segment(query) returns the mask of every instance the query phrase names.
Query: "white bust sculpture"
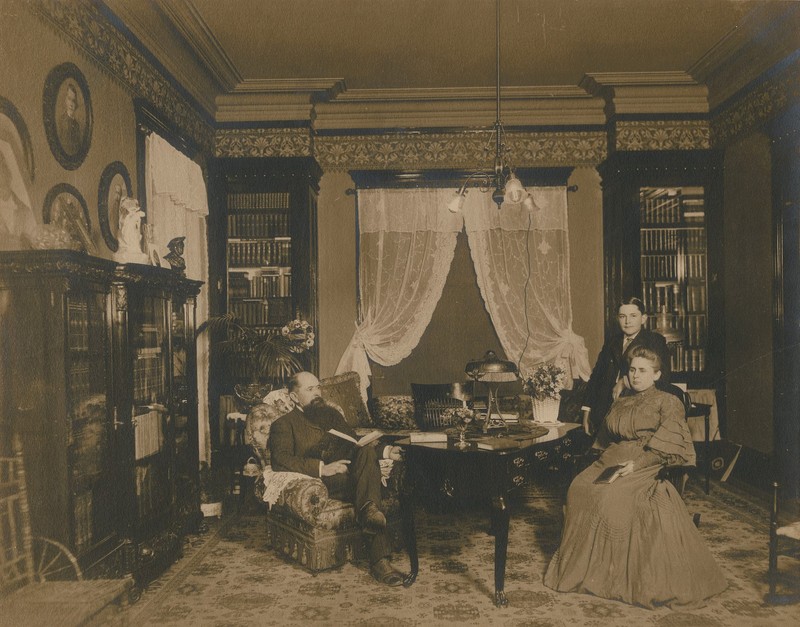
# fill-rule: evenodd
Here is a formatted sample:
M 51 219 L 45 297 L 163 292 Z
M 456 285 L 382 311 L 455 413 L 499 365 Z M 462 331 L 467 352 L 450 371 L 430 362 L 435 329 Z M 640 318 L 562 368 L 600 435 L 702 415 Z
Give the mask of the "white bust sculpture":
M 120 201 L 119 212 L 119 248 L 115 255 L 115 260 L 124 263 L 148 263 L 148 258 L 142 249 L 142 240 L 141 221 L 145 214 L 140 208 L 137 199 L 126 197 Z

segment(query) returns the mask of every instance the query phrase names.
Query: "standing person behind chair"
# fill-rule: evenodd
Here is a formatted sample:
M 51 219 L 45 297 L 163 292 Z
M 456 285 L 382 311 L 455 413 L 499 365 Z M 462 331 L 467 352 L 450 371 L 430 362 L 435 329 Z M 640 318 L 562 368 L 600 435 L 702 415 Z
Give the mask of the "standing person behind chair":
M 675 396 L 656 388 L 654 384 L 660 377 L 660 356 L 654 351 L 640 345 L 631 351 L 629 374 L 631 389 L 615 400 L 600 429 L 593 448 L 601 452 L 599 459 L 577 476 L 569 487 L 561 542 L 546 571 L 544 585 L 557 591 L 587 593 L 653 609 L 663 605 L 673 607 L 694 607 L 726 588 L 726 580 L 703 541 L 675 487 L 659 475 L 663 467 L 695 465 L 694 445 L 685 419 L 685 407 Z M 617 477 L 611 482 L 595 482 L 605 470 L 617 467 Z
M 660 388 L 670 382 L 670 357 L 665 338 L 659 333 L 644 328 L 647 318 L 644 304 L 638 297 L 628 297 L 621 301 L 618 308 L 617 320 L 620 331 L 607 336 L 587 385 L 581 410 L 584 431 L 591 436 L 600 426 L 612 403 L 626 387 L 630 387 L 627 381 L 628 356 L 634 347 L 643 346 L 657 352 L 661 361 L 661 376 L 658 382 Z
M 336 409 L 325 403 L 321 396 L 319 380 L 310 372 L 298 372 L 286 384 L 290 396 L 295 403 L 295 408 L 274 422 L 270 431 L 269 444 L 272 470 L 296 472 L 322 479 L 332 497 L 354 503 L 358 520 L 367 536 L 372 574 L 376 580 L 390 586 L 402 585 L 403 576 L 393 568 L 389 560 L 391 548 L 384 514 L 381 510 L 381 473 L 375 446 L 356 447 L 350 459 L 339 459 L 326 463 L 321 459 L 320 445 L 328 430 L 334 429 L 356 438 L 355 433 Z M 401 459 L 401 448 L 387 445 L 383 456 L 397 461 Z

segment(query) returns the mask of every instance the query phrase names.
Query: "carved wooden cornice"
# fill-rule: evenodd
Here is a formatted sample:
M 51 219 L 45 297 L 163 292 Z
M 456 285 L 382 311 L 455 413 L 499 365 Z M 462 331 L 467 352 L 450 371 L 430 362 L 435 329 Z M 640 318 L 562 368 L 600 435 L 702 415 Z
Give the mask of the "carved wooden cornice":
M 304 157 L 313 156 L 313 145 L 310 128 L 266 128 L 264 129 L 218 129 L 216 134 L 215 157 Z
M 711 145 L 711 135 L 709 122 L 702 120 L 679 120 L 675 121 L 616 121 L 615 148 L 620 151 L 682 150 L 709 149 Z
M 151 102 L 174 124 L 205 150 L 211 151 L 214 141 L 213 129 L 166 78 L 105 17 L 94 3 L 87 0 L 72 0 L 68 2 L 57 0 L 29 0 L 25 5 L 72 46 L 89 56 L 110 78 L 120 83 L 130 92 Z
M 793 103 L 800 103 L 800 59 L 797 59 L 781 72 L 761 83 L 744 95 L 725 106 L 712 118 L 711 133 L 713 144 L 723 146 L 741 135 L 758 130 Z
M 114 275 L 117 264 L 109 260 L 91 256 L 77 251 L 63 250 L 38 250 L 10 251 L 0 253 L 0 274 L 33 277 L 47 275 L 63 277 L 70 281 L 77 280 L 85 280 L 108 283 Z
M 202 281 L 192 280 L 171 269 L 139 264 L 126 264 L 117 266 L 114 274 L 115 280 L 124 282 L 125 284 L 152 289 L 169 291 L 183 298 L 198 295 L 203 283 Z

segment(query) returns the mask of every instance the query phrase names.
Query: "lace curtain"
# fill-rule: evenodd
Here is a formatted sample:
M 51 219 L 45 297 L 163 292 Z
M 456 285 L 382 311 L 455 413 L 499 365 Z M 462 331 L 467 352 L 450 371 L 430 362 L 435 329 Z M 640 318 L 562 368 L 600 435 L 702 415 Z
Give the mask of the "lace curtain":
M 200 166 L 155 133 L 150 133 L 146 139 L 146 177 L 147 221 L 153 228 L 153 244 L 161 257 L 168 252 L 167 243 L 175 237 L 185 236 L 186 277 L 204 282 L 197 300 L 196 316 L 198 326 L 209 317 L 208 288 L 208 259 L 206 225 L 208 210 L 206 186 Z M 210 461 L 210 441 L 208 407 L 208 384 L 209 350 L 207 334 L 203 334 L 197 340 L 197 381 L 200 460 Z M 169 267 L 168 263 L 162 260 L 162 265 Z
M 371 374 L 368 358 L 384 366 L 394 365 L 412 353 L 429 323 L 442 292 L 454 254 L 457 234 L 463 227 L 463 217 L 445 210 L 445 206 L 452 194 L 452 190 L 432 189 L 412 190 L 378 189 L 358 191 L 358 209 L 360 233 L 359 286 L 361 309 L 361 323 L 357 323 L 353 338 L 338 364 L 337 372 L 356 371 L 361 377 L 362 394 L 365 398 Z
M 565 368 L 569 383 L 574 377 L 588 380 L 591 370 L 584 341 L 573 332 L 570 291 L 566 188 L 561 187 L 531 189 L 534 201 L 541 210 L 530 213 L 520 204 L 505 203 L 499 211 L 488 194 L 471 192 L 467 195 L 463 210 L 469 245 L 482 297 L 507 357 L 518 364 L 523 374 L 538 363 L 551 361 Z

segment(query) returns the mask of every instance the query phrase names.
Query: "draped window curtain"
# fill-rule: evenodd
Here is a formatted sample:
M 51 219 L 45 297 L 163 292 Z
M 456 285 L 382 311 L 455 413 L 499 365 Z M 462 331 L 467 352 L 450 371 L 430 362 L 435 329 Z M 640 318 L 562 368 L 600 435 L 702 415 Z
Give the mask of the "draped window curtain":
M 457 234 L 464 228 L 461 215 L 451 213 L 444 208 L 453 192 L 449 190 L 406 190 L 379 189 L 358 191 L 358 204 L 360 233 L 359 286 L 361 309 L 361 323 L 357 322 L 353 338 L 338 364 L 337 373 L 351 371 L 359 372 L 364 398 L 370 382 L 371 371 L 368 358 L 384 366 L 395 365 L 413 352 L 430 321 L 443 289 L 454 256 Z
M 462 214 L 452 214 L 445 208 L 453 193 L 448 189 L 397 190 L 385 189 L 359 191 L 360 251 L 359 256 L 361 320 L 337 368 L 337 373 L 353 370 L 360 374 L 364 398 L 371 374 L 369 359 L 387 367 L 398 363 L 415 349 L 437 306 L 453 259 L 457 235 L 465 226 L 481 294 L 506 355 L 517 363 L 523 373 L 542 361 L 552 361 L 566 368 L 569 383 L 574 378 L 588 379 L 591 372 L 584 340 L 573 332 L 570 290 L 566 190 L 562 187 L 532 189 L 534 200 L 541 209 L 531 214 L 521 205 L 504 204 L 499 212 L 488 194 L 473 191 L 467 195 Z
M 533 199 L 540 209 L 531 213 L 520 204 L 505 203 L 499 212 L 489 194 L 469 193 L 465 201 L 463 211 L 469 246 L 483 300 L 507 357 L 517 363 L 523 375 L 539 363 L 551 362 L 564 367 L 569 385 L 574 378 L 588 379 L 591 372 L 584 340 L 573 332 L 569 272 L 569 258 L 566 189 L 562 187 L 532 188 Z
M 200 166 L 155 133 L 150 133 L 146 139 L 146 179 L 147 221 L 153 228 L 153 243 L 160 256 L 167 254 L 167 243 L 175 237 L 185 236 L 186 277 L 204 282 L 197 299 L 196 312 L 198 327 L 209 316 L 208 276 L 207 222 L 208 208 L 206 186 Z M 198 436 L 199 440 L 200 460 L 210 462 L 210 442 L 208 406 L 208 386 L 209 346 L 207 334 L 202 334 L 197 341 Z

